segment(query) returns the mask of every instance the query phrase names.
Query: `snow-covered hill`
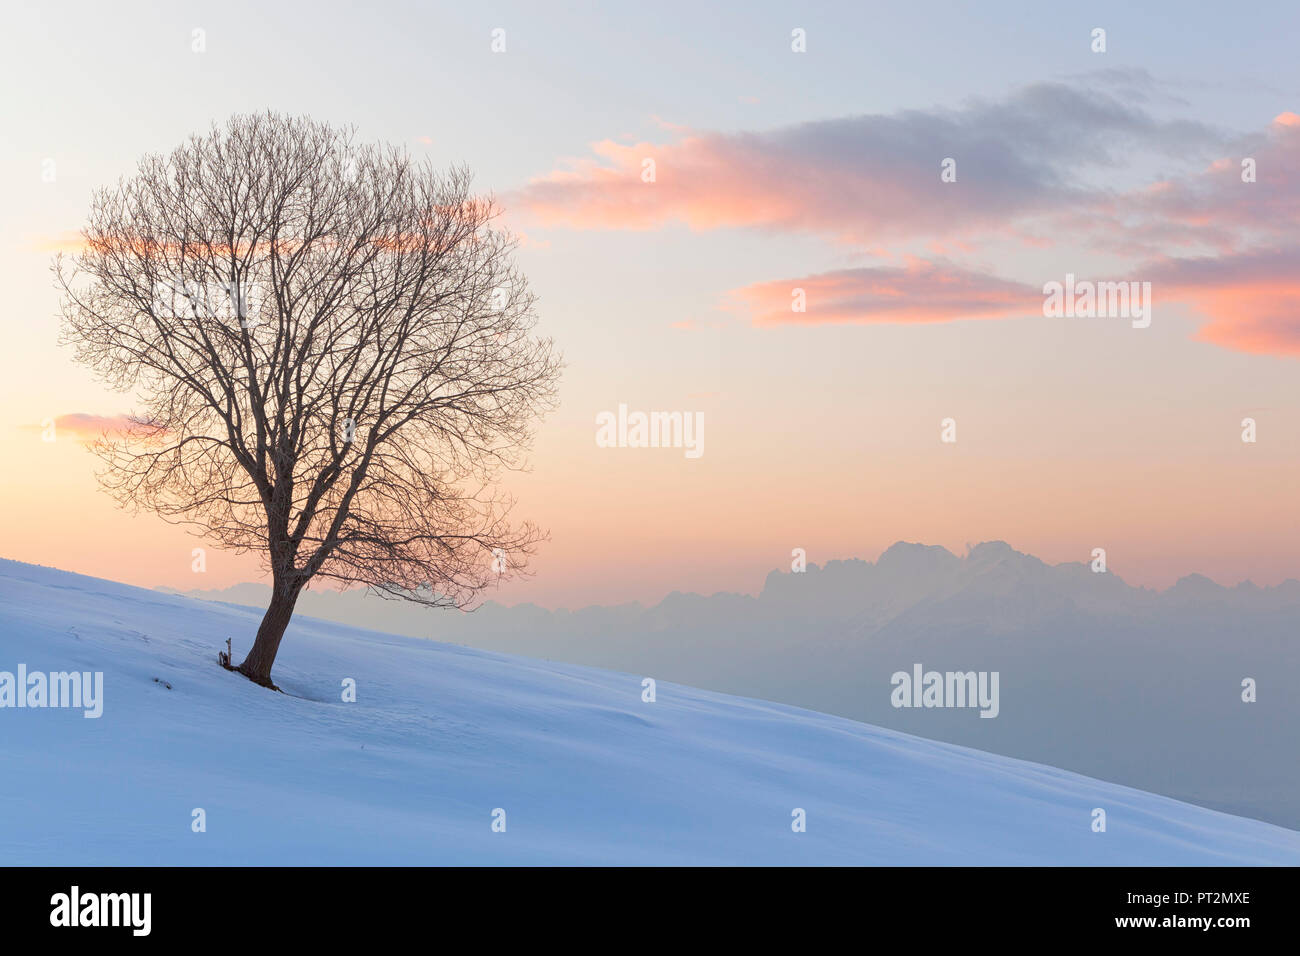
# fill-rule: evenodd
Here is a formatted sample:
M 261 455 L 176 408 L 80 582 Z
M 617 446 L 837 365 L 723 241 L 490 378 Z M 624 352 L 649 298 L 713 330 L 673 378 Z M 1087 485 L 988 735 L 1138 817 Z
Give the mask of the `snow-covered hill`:
M 1050 565 L 1003 542 L 985 542 L 959 557 L 940 547 L 898 542 L 873 562 L 852 560 L 771 572 L 759 596 L 673 593 L 651 607 L 633 604 L 568 611 L 487 603 L 474 614 L 431 614 L 415 604 L 322 589 L 300 598 L 299 612 L 344 624 L 460 644 L 491 651 L 637 673 L 713 691 L 780 702 L 949 743 L 1042 763 L 1300 831 L 1300 697 L 1290 690 L 1300 684 L 1300 581 L 1265 589 L 1247 583 L 1227 589 L 1194 574 L 1162 593 L 1128 586 L 1111 569 L 1102 575 L 1083 563 Z M 999 672 L 1003 707 L 997 720 L 974 720 L 962 709 L 894 708 L 888 691 L 892 675 L 920 661 L 935 668 Z M 191 592 L 186 595 L 265 609 L 271 592 L 263 585 L 245 584 L 222 591 Z M 1254 701 L 1241 699 L 1246 677 L 1258 684 Z
M 643 702 L 642 677 L 495 654 L 298 618 L 290 627 L 274 674 L 285 695 L 265 690 L 215 666 L 217 650 L 231 637 L 238 660 L 256 628 L 258 614 L 10 561 L 0 561 L 0 672 L 103 671 L 103 714 L 95 720 L 74 709 L 0 708 L 0 863 L 9 864 L 1167 864 L 1300 864 L 1300 833 L 1060 771 L 790 707 L 659 683 L 655 702 Z M 1092 832 L 1093 808 L 1107 811 L 1107 832 Z M 790 827 L 796 807 L 806 811 L 806 833 Z M 356 681 L 356 702 L 342 700 L 346 679 Z M 195 809 L 203 810 L 207 831 L 192 831 Z M 505 832 L 492 829 L 496 809 L 505 810 Z

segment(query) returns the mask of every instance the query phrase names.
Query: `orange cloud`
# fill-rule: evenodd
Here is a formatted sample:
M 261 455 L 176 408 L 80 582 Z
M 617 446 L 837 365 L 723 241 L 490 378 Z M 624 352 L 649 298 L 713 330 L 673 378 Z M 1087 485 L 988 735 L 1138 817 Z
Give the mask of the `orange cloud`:
M 37 239 L 31 243 L 31 247 L 40 252 L 70 253 L 75 254 L 82 252 L 86 247 L 86 243 L 83 237 L 77 233 L 68 232 L 57 237 Z

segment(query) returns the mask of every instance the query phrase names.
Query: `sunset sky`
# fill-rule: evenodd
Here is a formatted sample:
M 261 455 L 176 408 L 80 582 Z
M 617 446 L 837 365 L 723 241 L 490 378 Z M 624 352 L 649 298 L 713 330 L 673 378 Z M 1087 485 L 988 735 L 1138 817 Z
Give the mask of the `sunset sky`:
M 209 550 L 205 574 L 191 571 L 192 537 L 152 516 L 122 513 L 99 488 L 79 435 L 133 409 L 131 396 L 109 392 L 61 346 L 50 259 L 75 247 L 93 190 L 235 113 L 271 109 L 357 127 L 360 139 L 401 144 L 441 165 L 466 162 L 520 237 L 519 261 L 540 298 L 541 331 L 555 339 L 567 362 L 558 410 L 540 426 L 529 473 L 508 478 L 521 512 L 551 530 L 532 579 L 503 587 L 496 599 L 559 606 L 657 600 L 670 591 L 754 590 L 800 546 L 812 562 L 876 555 L 900 538 L 950 548 L 998 538 L 1050 562 L 1083 561 L 1103 546 L 1111 569 L 1132 583 L 1164 588 L 1188 572 L 1271 585 L 1300 574 L 1300 12 L 1296 4 L 1090 3 L 1071 13 L 1046 4 L 726 4 L 708 13 L 695 4 L 483 4 L 468 12 L 436 4 L 234 4 L 62 4 L 9 12 L 0 50 L 4 78 L 0 279 L 6 292 L 0 358 L 0 555 L 147 586 L 212 589 L 259 578 L 255 560 Z M 1151 282 L 1154 305 L 1149 329 L 1120 318 L 1044 318 L 1042 287 L 1065 278 Z M 703 413 L 705 451 L 597 447 L 595 416 L 619 408 Z M 942 419 L 956 420 L 957 442 L 940 442 Z M 1241 421 L 1255 418 L 1259 440 L 1243 443 Z M 1106 52 L 1092 52 L 1094 27 L 1106 30 Z M 791 311 L 793 289 L 805 290 L 807 311 Z M 940 180 L 944 159 L 955 159 L 956 182 Z M 806 53 L 791 50 L 794 29 L 806 31 Z M 42 421 L 56 422 L 57 441 L 42 441 Z M 493 30 L 504 29 L 505 52 L 492 52 Z

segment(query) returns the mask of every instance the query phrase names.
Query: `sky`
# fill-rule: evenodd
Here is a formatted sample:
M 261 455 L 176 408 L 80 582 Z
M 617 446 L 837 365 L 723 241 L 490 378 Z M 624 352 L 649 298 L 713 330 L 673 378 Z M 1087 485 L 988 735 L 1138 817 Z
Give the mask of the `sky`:
M 223 553 L 150 515 L 122 512 L 97 486 L 84 423 L 130 412 L 133 398 L 108 391 L 59 344 L 59 300 L 48 269 L 56 251 L 73 249 L 94 189 L 237 113 L 271 109 L 357 127 L 360 139 L 398 144 L 441 165 L 467 163 L 520 239 L 518 260 L 539 298 L 540 328 L 566 359 L 558 409 L 539 427 L 527 472 L 506 478 L 520 511 L 551 532 L 529 579 L 504 585 L 494 599 L 562 606 L 656 600 L 671 591 L 754 591 L 800 547 L 811 562 L 877 555 L 898 539 L 963 549 L 996 538 L 1051 562 L 1084 561 L 1104 547 L 1110 569 L 1134 584 L 1165 588 L 1187 572 L 1266 585 L 1299 576 L 1300 340 L 1300 63 L 1294 55 L 1300 8 L 1284 2 L 1251 5 L 1089 3 L 1071 11 L 1039 3 L 699 4 L 253 4 L 28 4 L 13 10 L 0 46 L 4 148 L 0 153 L 0 280 L 5 290 L 0 373 L 0 555 L 152 587 L 217 588 L 260 577 L 255 560 Z M 620 408 L 702 414 L 704 449 L 600 447 L 596 418 Z M 1151 283 L 1151 318 L 1045 316 L 1044 285 L 1077 279 Z M 205 571 L 193 571 L 192 548 L 207 547 Z M 956 441 L 941 441 L 943 420 L 954 421 Z M 1242 441 L 1245 418 L 1255 420 L 1255 442 Z

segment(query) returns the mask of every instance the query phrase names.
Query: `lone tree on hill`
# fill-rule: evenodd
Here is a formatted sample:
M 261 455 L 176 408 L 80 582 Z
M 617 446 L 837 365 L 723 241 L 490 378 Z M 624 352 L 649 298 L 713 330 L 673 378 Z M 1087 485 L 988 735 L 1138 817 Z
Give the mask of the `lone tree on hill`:
M 56 283 L 62 292 L 63 340 L 113 387 L 135 391 L 142 408 L 127 431 L 103 436 L 94 447 L 106 465 L 99 480 L 124 505 L 148 509 L 237 552 L 260 552 L 274 591 L 250 651 L 237 670 L 265 687 L 296 601 L 309 582 L 320 577 L 435 606 L 465 606 L 506 571 L 519 573 L 543 536 L 534 525 L 509 521 L 512 501 L 494 488 L 503 469 L 520 469 L 536 421 L 554 405 L 560 362 L 549 340 L 534 337 L 534 298 L 513 262 L 514 238 L 492 224 L 499 211 L 491 199 L 473 196 L 465 168 L 439 173 L 395 148 L 355 144 L 353 132 L 302 118 L 264 114 L 238 117 L 166 155 L 143 158 L 135 175 L 95 194 L 79 254 L 55 261 Z

